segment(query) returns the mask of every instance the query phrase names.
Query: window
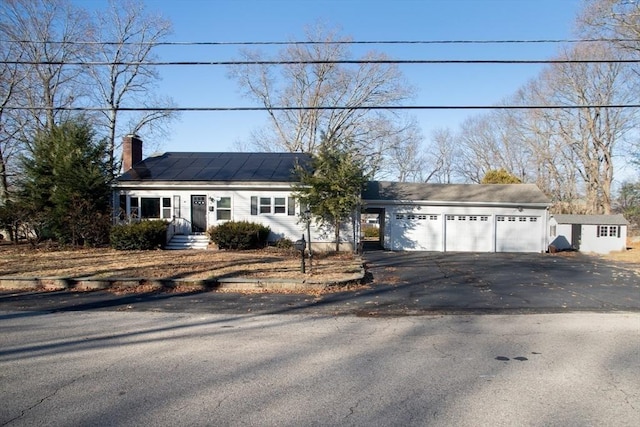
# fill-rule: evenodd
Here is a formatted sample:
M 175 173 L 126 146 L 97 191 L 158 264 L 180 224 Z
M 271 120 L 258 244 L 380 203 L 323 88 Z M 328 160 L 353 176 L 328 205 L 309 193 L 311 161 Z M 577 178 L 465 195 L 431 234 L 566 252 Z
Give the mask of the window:
M 407 217 L 407 219 L 411 220 L 415 220 L 416 218 L 416 216 L 412 214 L 408 214 Z
M 275 198 L 274 199 L 274 213 L 277 214 L 285 214 L 287 209 L 286 202 L 286 198 L 284 197 L 277 197 Z
M 606 226 L 598 226 L 597 229 L 597 237 L 619 237 L 621 236 L 620 227 L 618 226 L 608 226 L 604 225 Z
M 510 216 L 509 218 L 508 216 L 508 221 L 511 222 L 515 222 L 516 218 L 517 217 Z
M 171 198 L 162 198 L 162 218 L 169 219 L 171 218 Z
M 447 221 L 453 221 L 455 218 L 455 216 L 451 215 L 447 215 L 446 218 Z
M 126 195 L 122 194 L 119 197 L 119 208 L 118 217 L 120 220 L 124 220 L 126 215 L 126 199 L 127 199 Z
M 497 221 L 502 222 L 506 221 L 505 220 L 505 217 L 503 216 L 498 216 L 497 219 Z
M 180 218 L 180 196 L 178 195 L 174 195 L 173 198 L 173 216 L 176 218 Z
M 429 220 L 437 220 L 438 218 L 438 216 L 436 215 L 429 215 Z
M 469 219 L 471 221 L 477 221 L 478 217 L 476 216 L 470 216 Z
M 402 214 L 396 214 L 395 218 L 397 219 L 395 220 L 400 220 L 404 219 L 404 215 Z
M 608 226 L 598 226 L 598 237 L 607 237 L 608 235 Z
M 519 222 L 526 222 L 527 220 L 527 218 L 525 217 L 519 217 Z
M 458 216 L 458 220 L 463 221 L 467 220 L 466 219 L 466 216 Z
M 270 214 L 271 212 L 271 198 L 267 197 L 260 197 L 260 211 L 259 209 L 260 214 Z
M 287 198 L 288 197 L 263 197 L 251 196 L 251 215 L 266 214 L 285 214 L 291 216 L 295 216 L 295 199 L 291 197 Z
M 141 218 L 160 218 L 160 198 L 154 198 L 142 197 L 140 200 L 141 209 L 140 210 L 141 214 L 140 215 Z
M 485 222 L 488 221 L 488 216 L 481 216 L 480 218 L 480 222 L 481 221 Z
M 137 197 L 134 197 L 130 198 L 130 217 L 134 218 L 138 218 L 139 216 L 139 200 Z
M 531 222 L 537 222 L 537 219 L 539 218 L 535 217 L 530 217 L 529 220 Z
M 550 235 L 551 237 L 555 237 L 556 235 L 556 225 L 551 225 L 550 228 Z
M 222 197 L 216 201 L 216 220 L 231 220 L 231 197 Z

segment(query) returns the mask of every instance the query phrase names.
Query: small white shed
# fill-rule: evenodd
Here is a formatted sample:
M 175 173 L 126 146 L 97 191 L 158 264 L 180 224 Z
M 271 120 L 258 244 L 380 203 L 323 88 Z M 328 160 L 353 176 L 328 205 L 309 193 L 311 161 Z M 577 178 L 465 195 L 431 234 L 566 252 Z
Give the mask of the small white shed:
M 577 215 L 555 214 L 550 217 L 549 224 L 549 244 L 559 250 L 573 249 L 583 252 L 590 252 L 604 254 L 616 251 L 626 251 L 626 243 L 628 223 L 622 215 Z

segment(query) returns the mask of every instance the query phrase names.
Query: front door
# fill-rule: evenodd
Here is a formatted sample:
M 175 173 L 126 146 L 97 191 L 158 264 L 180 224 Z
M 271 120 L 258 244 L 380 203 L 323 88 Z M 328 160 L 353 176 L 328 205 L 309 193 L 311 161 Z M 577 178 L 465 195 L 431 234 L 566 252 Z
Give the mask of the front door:
M 201 233 L 205 231 L 206 227 L 206 196 L 202 195 L 191 195 L 191 227 L 193 233 Z

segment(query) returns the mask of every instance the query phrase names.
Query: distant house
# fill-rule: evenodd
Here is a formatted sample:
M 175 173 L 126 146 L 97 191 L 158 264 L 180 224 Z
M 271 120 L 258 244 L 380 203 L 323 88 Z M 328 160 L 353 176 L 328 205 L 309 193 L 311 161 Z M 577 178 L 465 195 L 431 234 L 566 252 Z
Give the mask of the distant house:
M 502 185 L 401 183 L 393 182 L 369 182 L 362 196 L 365 213 L 378 213 L 381 232 L 381 244 L 388 250 L 407 250 L 451 252 L 455 251 L 472 252 L 546 252 L 547 211 L 550 201 L 534 184 L 506 184 Z
M 572 249 L 584 252 L 590 252 L 604 254 L 616 251 L 626 250 L 626 243 L 628 223 L 622 215 L 565 215 L 555 214 L 550 217 L 549 224 L 549 244 L 560 250 Z
M 123 174 L 116 179 L 114 186 L 114 202 L 122 218 L 163 219 L 170 222 L 169 238 L 175 241 L 202 241 L 206 248 L 206 238 L 203 234 L 208 228 L 229 221 L 247 221 L 261 223 L 271 228 L 270 241 L 286 238 L 293 240 L 300 239 L 307 229 L 305 224 L 299 221 L 300 206 L 292 195 L 295 180 L 294 169 L 297 164 L 304 166 L 310 159 L 309 155 L 298 153 L 225 153 L 203 152 L 169 152 L 142 159 L 142 141 L 133 134 L 123 139 Z M 333 235 L 311 226 L 311 238 L 317 244 L 330 243 Z M 354 242 L 349 240 L 353 233 L 343 233 L 345 248 L 354 246 Z

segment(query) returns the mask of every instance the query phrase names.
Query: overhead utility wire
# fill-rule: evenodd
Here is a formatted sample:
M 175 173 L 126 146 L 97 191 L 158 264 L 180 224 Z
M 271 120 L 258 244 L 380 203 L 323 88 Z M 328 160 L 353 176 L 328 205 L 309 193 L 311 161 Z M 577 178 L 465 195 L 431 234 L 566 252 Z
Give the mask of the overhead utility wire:
M 249 65 L 271 65 L 318 64 L 581 64 L 592 63 L 596 64 L 623 63 L 640 63 L 640 59 L 561 59 L 539 60 L 423 60 L 398 60 L 383 60 L 269 60 L 247 61 L 151 61 L 147 62 L 125 61 L 118 61 L 114 62 L 106 61 L 40 61 L 16 60 L 0 61 L 0 63 L 15 65 L 63 65 L 86 66 L 122 66 L 126 65 L 147 66 L 163 66 L 184 65 L 191 66 L 210 65 L 214 66 Z
M 586 105 L 465 105 L 412 105 L 396 106 L 392 105 L 384 106 L 362 106 L 358 107 L 344 106 L 295 107 L 284 106 L 280 107 L 169 107 L 152 108 L 148 107 L 119 107 L 114 109 L 105 107 L 28 107 L 6 106 L 2 108 L 12 110 L 36 110 L 49 111 L 53 110 L 60 111 L 109 111 L 114 110 L 127 112 L 146 111 L 177 112 L 240 111 L 300 111 L 323 110 L 514 110 L 537 109 L 577 109 L 600 108 L 640 108 L 640 104 L 617 104 L 605 105 L 590 104 Z
M 502 40 L 371 40 L 351 41 L 347 40 L 325 41 L 199 41 L 191 42 L 187 41 L 161 42 L 128 42 L 106 41 L 55 41 L 51 40 L 47 41 L 27 40 L 0 40 L 1 43 L 22 43 L 45 44 L 80 45 L 137 45 L 141 46 L 145 45 L 164 46 L 234 46 L 269 45 L 321 45 L 325 44 L 342 45 L 370 45 L 374 44 L 383 45 L 412 45 L 421 44 L 425 45 L 436 44 L 530 44 L 553 43 L 578 43 L 617 42 L 638 42 L 640 39 L 622 39 L 600 38 L 592 38 L 588 39 L 540 39 L 524 40 L 520 39 Z

